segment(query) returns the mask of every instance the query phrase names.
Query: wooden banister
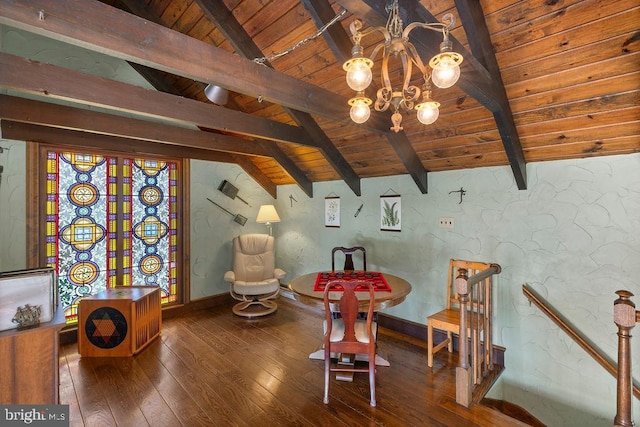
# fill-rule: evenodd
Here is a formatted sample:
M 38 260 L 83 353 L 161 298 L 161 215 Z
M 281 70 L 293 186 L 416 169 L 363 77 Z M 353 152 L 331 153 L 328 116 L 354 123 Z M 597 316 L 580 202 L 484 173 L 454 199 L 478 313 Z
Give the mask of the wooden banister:
M 493 369 L 492 321 L 493 317 L 492 296 L 492 276 L 500 273 L 501 267 L 497 264 L 492 264 L 488 268 L 468 277 L 466 269 L 460 268 L 455 281 L 455 286 L 459 302 L 460 324 L 458 346 L 459 344 L 459 363 L 456 369 L 456 402 L 467 407 L 472 403 L 473 388 Z M 471 357 L 472 364 L 468 363 Z
M 633 426 L 631 399 L 630 392 L 632 388 L 631 349 L 631 331 L 639 321 L 640 315 L 640 311 L 635 311 L 635 304 L 631 301 L 632 293 L 625 290 L 619 290 L 615 293 L 620 297 L 614 301 L 614 322 L 618 327 L 618 364 L 617 387 L 617 411 L 614 420 L 614 426 Z
M 617 364 L 613 360 L 609 358 L 590 341 L 577 331 L 570 322 L 554 309 L 538 294 L 529 286 L 524 284 L 522 288 L 525 296 L 544 313 L 559 327 L 564 331 L 610 374 L 617 378 L 618 374 Z M 634 380 L 633 385 L 633 395 L 640 400 L 640 388 Z

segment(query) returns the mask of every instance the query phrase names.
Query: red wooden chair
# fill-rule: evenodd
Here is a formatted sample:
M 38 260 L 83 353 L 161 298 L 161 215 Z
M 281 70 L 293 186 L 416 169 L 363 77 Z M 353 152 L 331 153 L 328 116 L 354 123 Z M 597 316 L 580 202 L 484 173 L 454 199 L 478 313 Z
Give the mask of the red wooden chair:
M 325 320 L 324 346 L 325 378 L 324 403 L 328 403 L 330 372 L 368 372 L 370 385 L 370 405 L 376 407 L 375 392 L 375 377 L 376 331 L 377 325 L 373 322 L 374 306 L 374 286 L 370 282 L 354 280 L 334 280 L 327 283 L 324 292 Z M 332 365 L 331 354 L 338 354 L 338 361 L 345 354 L 367 354 L 368 368 L 356 368 L 355 363 L 353 365 L 340 363 Z M 366 319 L 358 319 L 359 303 L 355 290 L 359 286 L 364 288 L 368 298 L 368 305 Z M 334 310 L 338 309 L 341 315 L 340 319 L 333 319 L 331 305 L 336 302 L 329 300 L 329 292 L 335 292 L 338 287 L 343 287 L 342 295 Z

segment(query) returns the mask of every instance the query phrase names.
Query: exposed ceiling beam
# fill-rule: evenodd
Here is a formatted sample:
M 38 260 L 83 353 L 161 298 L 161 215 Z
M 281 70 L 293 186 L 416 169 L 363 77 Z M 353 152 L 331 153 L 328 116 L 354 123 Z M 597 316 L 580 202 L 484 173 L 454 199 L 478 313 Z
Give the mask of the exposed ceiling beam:
M 290 108 L 285 107 L 285 111 L 307 132 L 308 137 L 320 151 L 356 195 L 361 196 L 360 179 L 353 169 L 318 125 L 310 114 Z M 262 57 L 263 53 L 225 5 L 221 2 L 209 0 L 196 0 L 207 17 L 223 34 L 227 40 L 234 48 L 236 52 L 250 59 Z M 270 63 L 265 62 L 266 66 L 273 68 Z
M 526 165 L 522 148 L 502 79 L 481 4 L 477 1 L 469 0 L 455 0 L 456 7 L 466 33 L 475 35 L 469 38 L 469 44 L 474 57 L 486 67 L 498 84 L 500 108 L 492 111 L 502 139 L 503 145 L 511 166 L 518 188 L 522 190 L 527 188 L 526 171 Z
M 85 149 L 90 148 L 102 150 L 109 152 L 116 152 L 131 155 L 159 155 L 176 158 L 190 158 L 202 160 L 209 160 L 228 163 L 235 161 L 231 153 L 213 151 L 194 148 L 165 145 L 152 142 L 107 135 L 93 134 L 88 132 L 52 127 L 30 123 L 23 123 L 10 120 L 2 119 L 1 124 L 3 138 L 59 145 L 68 146 L 77 149 Z
M 226 131 L 252 137 L 258 137 L 274 141 L 291 142 L 305 145 L 306 132 L 297 127 L 198 101 L 107 79 L 25 59 L 20 57 L 7 54 L 0 54 L 0 86 L 20 92 L 41 95 L 51 98 L 98 106 L 116 111 L 124 111 L 145 117 L 161 119 L 176 123 Z
M 11 26 L 98 52 L 201 82 L 214 83 L 230 90 L 277 104 L 351 124 L 345 112 L 346 98 L 328 90 L 315 86 L 203 42 L 99 2 L 79 2 L 71 0 L 34 0 L 27 2 L 0 0 L 0 23 Z M 381 114 L 373 114 L 367 123 L 359 126 L 369 131 L 379 133 L 388 133 L 388 116 Z M 295 143 L 306 145 L 304 141 L 299 140 Z M 214 114 L 226 114 L 219 110 Z M 260 117 L 252 116 L 254 121 Z
M 0 95 L 0 118 L 14 121 L 82 131 L 95 134 L 100 134 L 186 147 L 266 157 L 270 157 L 266 144 L 220 134 L 178 127 L 155 122 L 146 121 L 104 113 L 6 95 Z
M 352 42 L 349 36 L 342 26 L 338 25 L 332 25 L 323 35 L 325 40 L 336 57 L 339 63 L 342 64 L 351 57 Z M 328 0 L 302 0 L 301 2 L 315 23 L 317 28 L 321 28 L 328 23 L 334 18 L 335 13 Z
M 258 137 L 275 141 L 303 144 L 308 143 L 306 132 L 297 127 L 194 100 L 136 86 L 51 65 L 28 60 L 21 57 L 7 54 L 0 54 L 0 86 L 21 92 L 42 95 L 50 98 L 71 101 L 105 108 L 116 111 L 124 111 L 150 118 L 159 118 L 176 123 L 221 130 L 251 137 Z
M 309 197 L 313 197 L 313 186 L 311 181 L 298 166 L 275 144 L 271 144 L 269 148 L 271 155 L 285 171 Z M 131 62 L 128 62 L 134 69 L 157 90 L 167 93 L 182 96 L 180 90 L 169 84 L 163 78 L 162 73 L 157 70 Z M 129 10 L 136 15 L 156 23 L 162 25 L 161 19 L 149 12 L 147 3 L 140 0 L 120 0 L 125 10 Z M 259 182 L 267 177 L 255 165 L 252 161 L 244 156 L 234 156 L 238 161 L 239 166 L 243 168 L 245 172 Z M 238 111 L 239 108 L 232 108 Z
M 166 157 L 195 159 L 218 162 L 238 164 L 246 170 L 266 192 L 274 198 L 277 198 L 277 188 L 275 184 L 249 161 L 247 157 L 229 153 L 185 147 L 166 145 L 150 142 L 97 134 L 87 134 L 86 132 L 55 128 L 44 126 L 0 120 L 0 130 L 4 138 L 65 146 L 74 149 L 81 149 L 94 148 L 103 152 L 115 152 L 139 156 L 160 155 Z
M 289 158 L 286 155 L 275 143 L 268 143 L 266 145 L 270 154 L 286 172 L 309 197 L 313 197 L 313 186 L 311 181 L 298 166 L 298 165 Z M 130 63 L 142 77 L 158 90 L 180 96 L 179 90 L 168 84 L 159 76 L 160 72 L 138 64 Z M 246 156 L 236 155 L 235 158 L 238 159 L 238 163 L 244 170 L 258 182 L 266 177 Z M 201 129 L 209 134 L 212 132 Z M 246 140 L 240 139 L 240 141 L 247 142 Z

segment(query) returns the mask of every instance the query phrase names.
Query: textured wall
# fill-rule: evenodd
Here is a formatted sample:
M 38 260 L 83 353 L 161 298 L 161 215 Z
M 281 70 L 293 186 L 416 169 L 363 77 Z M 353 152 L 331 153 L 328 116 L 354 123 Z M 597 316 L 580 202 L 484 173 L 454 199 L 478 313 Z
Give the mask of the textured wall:
M 260 187 L 242 169 L 235 165 L 193 160 L 191 164 L 191 243 L 190 247 L 191 269 L 191 300 L 229 291 L 229 287 L 223 280 L 224 273 L 232 268 L 231 247 L 231 240 L 239 234 L 252 233 L 267 233 L 266 225 L 254 222 L 261 204 L 275 204 L 274 199 Z M 239 189 L 238 194 L 239 198 L 232 199 L 220 192 L 217 188 L 224 179 Z M 207 197 L 234 214 L 240 214 L 248 219 L 244 226 L 235 222 L 233 216 L 208 201 Z M 275 235 L 281 224 L 274 224 L 273 228 Z M 244 199 L 249 205 L 238 199 Z
M 25 211 L 26 201 L 25 168 L 26 151 L 24 142 L 0 139 L 0 166 L 4 167 L 0 175 L 0 271 L 8 271 L 26 268 L 26 215 Z
M 408 176 L 362 180 L 362 197 L 357 197 L 341 182 L 314 184 L 314 199 L 307 199 L 296 186 L 280 186 L 277 205 L 283 221 L 277 232 L 278 258 L 291 277 L 313 271 L 330 268 L 330 250 L 333 246 L 362 244 L 367 247 L 368 267 L 400 275 L 412 283 L 413 291 L 403 304 L 388 310 L 391 314 L 424 324 L 427 316 L 444 306 L 446 267 L 450 257 L 495 262 L 503 267 L 495 292 L 497 317 L 495 331 L 496 343 L 506 347 L 506 371 L 493 395 L 520 404 L 549 425 L 611 425 L 615 412 L 615 380 L 534 306 L 530 306 L 520 288 L 527 282 L 611 358 L 616 360 L 617 330 L 613 322 L 612 306 L 616 289 L 628 289 L 636 294 L 636 303 L 640 308 L 640 155 L 528 164 L 528 190 L 518 191 L 508 167 L 490 168 L 429 174 L 429 194 L 420 194 Z M 402 194 L 402 232 L 379 231 L 379 196 L 388 193 Z M 324 228 L 324 196 L 341 196 L 341 228 Z M 636 378 L 640 368 L 640 340 L 636 338 L 633 344 Z M 439 217 L 453 217 L 453 230 L 438 228 Z M 450 193 L 463 187 L 466 193 L 461 204 L 458 193 Z M 291 207 L 288 196 L 292 195 L 299 201 Z M 362 202 L 363 208 L 357 218 L 353 215 Z M 635 400 L 635 414 L 640 409 Z

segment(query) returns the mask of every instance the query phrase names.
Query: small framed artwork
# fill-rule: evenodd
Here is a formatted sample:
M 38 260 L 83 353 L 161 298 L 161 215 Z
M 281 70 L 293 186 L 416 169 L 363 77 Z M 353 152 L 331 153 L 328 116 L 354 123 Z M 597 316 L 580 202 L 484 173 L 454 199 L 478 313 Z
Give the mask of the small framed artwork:
M 384 231 L 401 231 L 401 195 L 392 195 L 390 196 L 380 196 L 380 208 L 381 216 L 380 229 Z
M 325 197 L 325 227 L 340 227 L 340 197 Z

